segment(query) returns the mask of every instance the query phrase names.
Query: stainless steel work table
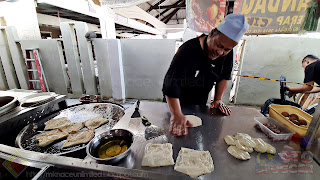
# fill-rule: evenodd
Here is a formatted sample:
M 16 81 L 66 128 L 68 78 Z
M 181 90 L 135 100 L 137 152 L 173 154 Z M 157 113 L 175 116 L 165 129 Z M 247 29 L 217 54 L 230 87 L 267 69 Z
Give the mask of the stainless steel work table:
M 182 110 L 185 115 L 192 114 L 199 116 L 202 120 L 202 126 L 194 128 L 189 128 L 189 132 L 187 136 L 181 137 L 177 137 L 173 136 L 168 132 L 170 115 L 168 107 L 166 103 L 156 102 L 142 101 L 140 105 L 140 110 L 141 116 L 146 116 L 152 124 L 163 128 L 167 133 L 167 138 L 161 137 L 151 140 L 146 141 L 144 138 L 144 130 L 145 128 L 139 120 L 130 118 L 134 110 L 134 106 L 130 107 L 126 112 L 125 116 L 115 125 L 114 129 L 128 129 L 134 133 L 136 139 L 129 156 L 117 165 L 131 169 L 136 169 L 168 175 L 180 176 L 183 180 L 189 178 L 187 175 L 174 171 L 173 166 L 152 168 L 148 167 L 141 167 L 141 163 L 144 152 L 144 148 L 147 143 L 161 143 L 168 142 L 173 144 L 173 158 L 176 160 L 179 150 L 184 147 L 200 150 L 209 150 L 214 162 L 214 171 L 210 174 L 200 176 L 199 179 L 318 179 L 320 174 L 320 168 L 318 164 L 312 160 L 308 165 L 312 168 L 312 172 L 308 171 L 305 173 L 292 172 L 282 173 L 281 172 L 275 173 L 257 173 L 256 170 L 258 152 L 251 153 L 251 159 L 246 161 L 239 160 L 230 155 L 227 151 L 227 145 L 222 138 L 227 135 L 232 135 L 238 132 L 246 133 L 255 138 L 259 137 L 277 148 L 277 152 L 281 151 L 285 145 L 291 145 L 296 151 L 300 150 L 299 145 L 287 141 L 273 142 L 262 133 L 257 131 L 254 125 L 254 117 L 262 116 L 257 109 L 245 107 L 231 107 L 232 113 L 230 116 L 212 115 L 210 110 L 206 107 L 196 106 L 182 106 Z M 265 154 L 260 156 L 260 163 L 271 162 L 266 160 L 269 158 Z M 88 157 L 84 160 L 92 161 Z M 298 165 L 303 165 L 300 160 Z
M 37 164 L 44 167 L 47 165 L 54 166 L 50 171 L 43 169 L 45 173 L 54 171 L 58 173 L 99 173 L 107 176 L 92 176 L 96 179 L 108 179 L 108 175 L 120 177 L 127 179 L 175 179 L 192 179 L 186 175 L 173 170 L 173 166 L 152 168 L 148 167 L 141 167 L 141 163 L 145 146 L 148 142 L 153 143 L 163 143 L 168 142 L 173 144 L 173 158 L 176 160 L 179 150 L 184 147 L 200 150 L 209 150 L 214 162 L 214 171 L 210 174 L 201 176 L 197 179 L 283 179 L 319 179 L 320 171 L 320 166 L 311 160 L 307 165 L 313 168 L 306 173 L 289 172 L 285 173 L 272 173 L 272 172 L 260 174 L 256 172 L 258 153 L 252 152 L 250 160 L 244 161 L 237 160 L 227 152 L 227 146 L 222 138 L 226 135 L 232 135 L 238 132 L 246 133 L 256 138 L 260 137 L 272 145 L 276 147 L 278 152 L 282 150 L 284 146 L 289 144 L 297 150 L 299 150 L 299 145 L 292 144 L 288 141 L 272 142 L 262 133 L 258 132 L 254 127 L 254 117 L 258 116 L 262 116 L 256 109 L 244 107 L 231 107 L 232 112 L 231 116 L 212 115 L 207 107 L 193 106 L 182 106 L 183 114 L 193 114 L 199 116 L 203 122 L 202 126 L 194 128 L 189 128 L 189 135 L 182 137 L 176 137 L 171 135 L 168 131 L 170 114 L 166 103 L 145 101 L 142 101 L 140 105 L 140 113 L 148 118 L 152 124 L 159 126 L 167 131 L 167 138 L 159 137 L 155 139 L 147 141 L 144 138 L 144 127 L 139 119 L 131 119 L 130 117 L 134 110 L 134 106 L 130 107 L 122 119 L 116 124 L 114 128 L 118 128 L 127 129 L 133 132 L 135 136 L 135 141 L 131 149 L 132 151 L 129 156 L 117 164 L 111 165 L 98 164 L 88 157 L 84 159 L 46 154 L 19 149 L 0 144 L 0 157 L 4 159 L 10 159 L 12 154 L 16 154 L 28 161 L 26 165 L 36 167 Z M 261 164 L 270 163 L 267 156 L 263 155 L 259 158 Z M 51 179 L 40 175 L 40 179 Z M 79 179 L 80 177 L 68 178 L 70 180 L 75 179 Z

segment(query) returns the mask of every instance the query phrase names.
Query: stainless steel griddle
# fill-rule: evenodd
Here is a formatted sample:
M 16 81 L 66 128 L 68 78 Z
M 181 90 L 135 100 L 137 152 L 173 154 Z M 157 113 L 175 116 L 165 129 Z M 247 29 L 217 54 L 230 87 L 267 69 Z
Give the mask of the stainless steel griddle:
M 97 117 L 103 117 L 109 119 L 108 123 L 101 126 L 95 130 L 95 136 L 105 131 L 113 128 L 113 127 L 120 119 L 124 114 L 124 108 L 119 105 L 108 103 L 94 103 L 90 104 L 86 104 L 74 106 L 61 111 L 55 118 L 67 117 L 71 122 L 83 122 L 90 119 Z M 82 144 L 67 148 L 62 148 L 62 147 L 66 140 L 66 138 L 57 141 L 45 147 L 39 147 L 36 137 L 41 134 L 49 131 L 44 131 L 46 120 L 36 123 L 32 123 L 23 128 L 18 135 L 16 139 L 16 146 L 22 149 L 43 153 L 60 155 L 69 153 L 85 148 L 87 144 Z M 87 128 L 85 127 L 80 130 L 86 130 Z

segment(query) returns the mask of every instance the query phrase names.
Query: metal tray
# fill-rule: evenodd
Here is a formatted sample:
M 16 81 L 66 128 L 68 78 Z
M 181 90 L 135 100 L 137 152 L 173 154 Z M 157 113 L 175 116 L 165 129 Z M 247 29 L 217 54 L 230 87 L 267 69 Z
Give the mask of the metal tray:
M 124 114 L 124 108 L 119 105 L 114 104 L 110 103 L 93 103 L 87 104 L 79 105 L 63 110 L 54 118 L 66 117 L 72 122 L 82 122 L 89 119 L 94 118 L 98 116 L 102 116 L 105 118 L 110 119 L 108 123 L 101 126 L 95 130 L 95 136 L 99 135 L 99 134 L 108 130 L 112 129 L 115 124 L 119 121 Z M 56 141 L 49 145 L 45 147 L 39 147 L 36 138 L 37 135 L 44 133 L 45 122 L 40 121 L 37 123 L 33 123 L 28 125 L 22 129 L 16 138 L 16 146 L 22 149 L 34 151 L 44 153 L 60 155 L 65 154 L 79 150 L 85 148 L 87 144 L 82 144 L 67 148 L 61 149 L 66 139 Z M 82 130 L 88 129 L 85 126 Z
M 40 93 L 34 94 L 24 97 L 21 101 L 21 106 L 24 107 L 32 107 L 40 105 L 48 102 L 53 100 L 54 98 L 58 96 L 59 95 L 52 92 L 43 92 L 45 93 Z

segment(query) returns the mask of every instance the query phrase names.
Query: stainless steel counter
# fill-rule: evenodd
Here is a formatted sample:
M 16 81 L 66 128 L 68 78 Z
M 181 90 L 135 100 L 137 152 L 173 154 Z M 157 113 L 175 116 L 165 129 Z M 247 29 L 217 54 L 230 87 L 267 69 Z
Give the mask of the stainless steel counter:
M 200 150 L 209 150 L 214 162 L 214 171 L 210 174 L 199 177 L 199 179 L 290 179 L 316 179 L 320 174 L 320 167 L 313 160 L 309 163 L 305 164 L 301 160 L 297 163 L 298 167 L 304 167 L 305 171 L 301 168 L 296 173 L 293 168 L 286 173 L 278 172 L 278 174 L 261 170 L 265 173 L 257 173 L 264 167 L 270 167 L 273 165 L 279 167 L 284 164 L 280 159 L 278 154 L 274 157 L 263 154 L 259 155 L 257 152 L 253 152 L 249 161 L 241 161 L 236 159 L 227 152 L 227 145 L 222 138 L 227 135 L 232 135 L 238 132 L 246 133 L 255 138 L 259 137 L 277 148 L 277 152 L 282 151 L 285 145 L 290 145 L 296 151 L 300 151 L 300 147 L 296 144 L 287 141 L 273 142 L 262 133 L 257 131 L 254 127 L 254 117 L 262 116 L 256 109 L 244 107 L 231 107 L 232 112 L 231 116 L 211 115 L 210 111 L 207 107 L 193 106 L 182 106 L 183 114 L 193 114 L 200 117 L 203 122 L 202 126 L 194 128 L 189 128 L 189 135 L 182 137 L 173 137 L 168 131 L 170 114 L 166 103 L 142 101 L 140 105 L 140 112 L 142 116 L 146 116 L 152 124 L 164 128 L 167 132 L 167 138 L 159 137 L 155 139 L 147 141 L 144 138 L 144 127 L 139 119 L 131 119 L 130 117 L 134 110 L 134 107 L 129 108 L 124 116 L 114 128 L 125 129 L 132 131 L 135 135 L 136 140 L 132 148 L 132 152 L 130 156 L 122 162 L 118 163 L 117 166 L 159 173 L 169 175 L 180 176 L 183 180 L 190 177 L 173 170 L 173 166 L 155 168 L 141 167 L 141 163 L 144 152 L 144 148 L 147 143 L 161 143 L 168 142 L 173 144 L 173 158 L 176 160 L 179 150 L 184 147 Z M 88 156 L 84 161 L 92 161 Z
M 184 147 L 200 150 L 209 150 L 213 159 L 215 168 L 211 174 L 201 176 L 197 179 L 299 179 L 318 179 L 320 174 L 320 167 L 312 160 L 307 162 L 299 160 L 296 164 L 300 169 L 292 169 L 287 172 L 273 172 L 257 173 L 263 167 L 269 167 L 273 165 L 273 171 L 278 167 L 287 167 L 281 162 L 275 160 L 280 156 L 271 157 L 264 154 L 259 154 L 255 152 L 251 154 L 251 159 L 247 161 L 241 161 L 228 154 L 227 147 L 222 138 L 226 135 L 232 135 L 238 132 L 246 133 L 256 138 L 259 137 L 276 147 L 278 152 L 282 151 L 283 147 L 287 145 L 292 146 L 296 151 L 300 150 L 298 145 L 288 142 L 272 142 L 262 133 L 258 132 L 254 127 L 254 116 L 262 116 L 256 109 L 243 107 L 231 107 L 232 112 L 231 116 L 212 115 L 207 107 L 193 106 L 183 106 L 183 112 L 186 114 L 193 114 L 199 116 L 203 122 L 202 126 L 195 128 L 189 128 L 189 135 L 182 137 L 173 137 L 168 131 L 170 114 L 166 103 L 157 102 L 141 101 L 140 108 L 141 115 L 146 116 L 152 124 L 162 127 L 167 131 L 167 138 L 159 137 L 155 139 L 147 141 L 144 138 L 144 127 L 139 119 L 131 119 L 130 117 L 134 110 L 134 106 L 130 107 L 122 119 L 113 128 L 121 128 L 131 130 L 135 135 L 135 141 L 131 149 L 131 154 L 125 159 L 117 164 L 111 165 L 106 165 L 98 164 L 88 157 L 83 160 L 78 158 L 43 154 L 6 146 L 0 144 L 0 157 L 7 159 L 11 158 L 11 154 L 16 154 L 22 157 L 29 163 L 38 163 L 44 165 L 49 165 L 61 168 L 65 168 L 67 172 L 93 172 L 119 176 L 125 173 L 125 178 L 138 179 L 192 179 L 186 175 L 173 170 L 173 166 L 153 168 L 145 167 L 141 167 L 141 163 L 144 151 L 144 148 L 147 143 L 161 143 L 168 142 L 173 144 L 173 158 L 176 160 L 179 150 Z M 310 157 L 304 156 L 309 161 Z

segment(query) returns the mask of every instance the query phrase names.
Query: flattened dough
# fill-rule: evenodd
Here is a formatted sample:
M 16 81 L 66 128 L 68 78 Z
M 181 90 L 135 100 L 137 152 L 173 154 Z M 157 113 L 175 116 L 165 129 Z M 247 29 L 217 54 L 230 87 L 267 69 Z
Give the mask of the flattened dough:
M 174 165 L 173 155 L 172 144 L 168 143 L 164 144 L 154 144 L 148 143 L 145 148 L 144 156 L 142 162 L 141 166 L 157 167 L 161 166 L 165 166 Z
M 184 173 L 188 175 L 193 178 L 195 178 L 201 175 L 207 174 L 212 172 L 214 169 L 213 161 L 211 155 L 209 151 L 200 151 L 182 147 L 178 155 L 174 169 L 175 170 L 179 172 Z
M 187 121 L 189 121 L 193 126 L 191 127 L 197 127 L 202 125 L 202 121 L 201 118 L 198 117 L 194 115 L 185 115 Z
M 69 133 L 73 131 L 77 131 L 83 128 L 84 126 L 85 125 L 81 122 L 79 123 L 71 123 L 59 128 L 61 130 Z
M 71 123 L 71 121 L 65 117 L 63 117 L 61 118 L 52 119 L 48 121 L 47 120 L 44 130 L 57 129 Z
M 55 129 L 37 136 L 36 138 L 39 142 L 39 146 L 42 147 L 44 147 L 48 145 L 57 140 L 64 138 L 68 136 L 68 133 L 60 130 L 59 129 Z
M 96 118 L 90 119 L 86 121 L 85 122 L 85 126 L 89 129 L 95 129 L 103 124 L 107 123 L 108 121 L 109 123 L 109 120 L 104 118 L 98 117 Z
M 90 130 L 78 131 L 74 133 L 69 134 L 67 140 L 62 147 L 63 148 L 69 147 L 80 144 L 86 143 L 90 141 L 94 136 L 94 129 L 88 129 Z

